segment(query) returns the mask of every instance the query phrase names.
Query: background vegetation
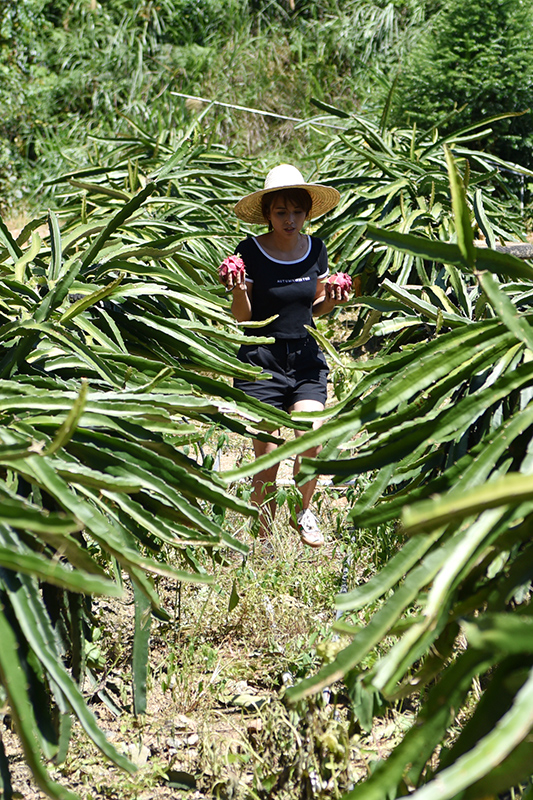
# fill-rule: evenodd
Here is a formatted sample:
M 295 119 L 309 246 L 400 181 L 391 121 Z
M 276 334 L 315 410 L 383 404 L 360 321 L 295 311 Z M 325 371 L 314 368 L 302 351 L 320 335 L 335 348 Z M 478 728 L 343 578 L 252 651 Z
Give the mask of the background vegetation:
M 530 16 L 532 9 L 530 3 L 476 1 L 467 6 L 451 1 L 443 3 L 407 56 L 401 68 L 395 99 L 395 115 L 398 120 L 415 122 L 423 127 L 447 117 L 439 126 L 444 130 L 455 130 L 458 124 L 466 124 L 513 110 L 522 116 L 499 121 L 483 148 L 508 160 L 532 168 L 531 119 L 531 104 L 533 71 Z M 458 118 L 452 113 L 459 108 L 463 109 Z
M 471 3 L 469 20 L 455 3 L 419 2 L 159 2 L 5 2 L 0 9 L 2 100 L 0 171 L 0 261 L 0 639 L 0 692 L 36 782 L 48 795 L 68 798 L 60 773 L 79 745 L 73 715 L 90 741 L 120 767 L 135 771 L 122 752 L 104 737 L 86 700 L 96 695 L 114 713 L 132 712 L 134 729 L 148 708 L 147 685 L 173 693 L 187 712 L 201 708 L 207 695 L 226 703 L 231 676 L 266 691 L 260 702 L 235 691 L 242 708 L 262 713 L 262 727 L 249 728 L 223 759 L 205 738 L 187 770 L 167 762 L 150 773 L 151 786 L 197 787 L 208 795 L 252 797 L 473 798 L 531 795 L 531 430 L 531 265 L 498 249 L 502 242 L 525 240 L 530 157 L 526 111 L 531 86 L 529 4 Z M 237 227 L 230 208 L 244 192 L 262 186 L 264 169 L 280 159 L 298 162 L 308 176 L 339 187 L 343 201 L 312 230 L 327 239 L 332 265 L 356 277 L 362 294 L 315 332 L 332 361 L 333 394 L 321 430 L 248 399 L 230 385 L 244 369 L 234 356 L 242 338 L 217 279 L 217 265 L 248 230 Z M 286 558 L 293 546 L 284 531 L 294 496 L 290 485 L 279 488 L 280 524 L 274 531 L 274 562 L 255 547 L 247 481 L 257 467 L 247 455 L 251 437 L 272 439 L 296 426 L 308 431 L 263 460 L 292 459 L 313 444 L 325 445 L 319 459 L 304 461 L 302 475 L 330 475 L 334 483 L 315 499 L 329 527 L 330 557 Z M 125 654 L 98 615 L 99 598 L 129 594 L 133 610 Z M 10 798 L 12 761 L 0 742 L 0 789 Z M 175 92 L 222 100 L 224 107 L 184 99 Z M 122 658 L 124 683 L 117 696 L 112 676 Z M 217 665 L 222 643 L 232 652 L 230 668 Z M 147 790 L 128 777 L 122 797 Z M 252 115 L 233 108 L 236 103 L 272 113 Z M 229 451 L 233 468 L 220 471 L 220 459 Z M 12 234 L 16 214 L 28 223 Z M 148 658 L 159 640 L 158 664 Z
M 528 112 L 531 90 L 530 3 L 496 3 L 479 0 L 466 11 L 434 0 L 354 0 L 344 3 L 302 0 L 165 2 L 138 1 L 97 3 L 92 0 L 56 3 L 39 0 L 5 0 L 0 11 L 0 55 L 2 118 L 0 124 L 0 200 L 4 211 L 30 203 L 51 173 L 85 165 L 98 150 L 100 136 L 128 135 L 130 117 L 157 138 L 160 125 L 166 130 L 187 124 L 195 110 L 171 91 L 262 109 L 282 117 L 255 116 L 216 106 L 209 114 L 218 142 L 235 146 L 244 155 L 269 156 L 272 161 L 289 151 L 300 158 L 309 157 L 325 129 L 298 125 L 292 120 L 316 116 L 315 98 L 378 121 L 391 86 L 395 85 L 394 122 L 426 128 L 446 116 L 440 128 L 448 132 L 502 112 Z M 498 123 L 477 146 L 530 168 L 529 113 Z M 453 108 L 467 107 L 454 117 Z

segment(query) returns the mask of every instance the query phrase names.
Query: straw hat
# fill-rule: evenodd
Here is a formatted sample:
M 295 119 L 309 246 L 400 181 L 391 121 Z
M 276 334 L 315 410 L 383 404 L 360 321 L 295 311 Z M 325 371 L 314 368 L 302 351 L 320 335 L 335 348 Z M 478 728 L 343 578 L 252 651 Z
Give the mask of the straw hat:
M 263 189 L 245 196 L 234 206 L 234 213 L 241 219 L 250 223 L 265 224 L 265 219 L 262 210 L 262 199 L 265 194 L 293 188 L 304 189 L 308 192 L 312 200 L 312 206 L 307 218 L 314 218 L 322 215 L 337 205 L 340 199 L 340 193 L 333 187 L 317 184 L 310 184 L 305 182 L 301 173 L 296 167 L 286 164 L 282 164 L 273 168 L 266 176 Z

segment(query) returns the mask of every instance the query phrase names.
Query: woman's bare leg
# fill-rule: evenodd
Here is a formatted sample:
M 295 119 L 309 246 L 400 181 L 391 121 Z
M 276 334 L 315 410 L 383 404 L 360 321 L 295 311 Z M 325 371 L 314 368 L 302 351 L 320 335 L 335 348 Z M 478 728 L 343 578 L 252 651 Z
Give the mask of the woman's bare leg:
M 251 502 L 259 507 L 260 512 L 259 521 L 259 539 L 267 539 L 271 531 L 275 516 L 276 510 L 276 501 L 274 497 L 266 502 L 266 497 L 274 490 L 279 464 L 277 464 L 272 467 L 262 471 L 253 476 L 252 481 L 252 487 Z M 270 442 L 263 442 L 259 440 L 253 440 L 254 452 L 256 458 L 276 450 L 277 444 Z
M 313 478 L 298 488 L 301 495 L 301 510 L 306 510 L 310 506 L 315 490 L 317 482 L 317 478 Z M 307 412 L 320 411 L 324 410 L 324 405 L 318 401 L 310 400 L 303 400 L 296 403 L 290 407 L 289 411 Z M 314 458 L 319 454 L 321 447 L 319 446 L 308 449 L 295 459 L 293 471 L 294 477 L 298 474 L 300 467 L 300 457 L 307 457 Z M 322 424 L 322 420 L 317 420 L 313 422 L 313 429 L 318 429 Z M 295 436 L 301 436 L 303 431 L 295 431 Z
M 262 471 L 252 477 L 252 487 L 251 502 L 258 506 L 260 510 L 259 525 L 259 539 L 268 538 L 275 518 L 276 508 L 276 502 L 274 497 L 266 502 L 266 497 L 274 490 L 279 464 Z M 308 510 L 316 488 L 317 478 L 313 478 L 299 488 L 301 499 L 301 510 Z M 289 408 L 289 412 L 296 411 L 306 412 L 321 411 L 325 408 L 322 403 L 312 400 L 299 401 Z M 274 451 L 278 445 L 271 442 L 263 442 L 259 440 L 253 440 L 254 452 L 256 458 Z M 315 458 L 320 451 L 322 447 L 313 447 L 305 451 L 301 456 Z M 295 459 L 293 473 L 296 477 L 300 467 L 300 456 Z M 313 422 L 313 429 L 320 428 L 322 420 L 317 420 Z M 296 436 L 302 435 L 303 431 L 295 431 Z

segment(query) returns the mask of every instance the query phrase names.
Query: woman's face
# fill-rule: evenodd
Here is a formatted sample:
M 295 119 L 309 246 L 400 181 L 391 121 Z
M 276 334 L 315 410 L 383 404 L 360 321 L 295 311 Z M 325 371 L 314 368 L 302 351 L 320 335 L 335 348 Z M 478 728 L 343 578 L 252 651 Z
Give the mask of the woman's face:
M 272 226 L 273 231 L 277 234 L 283 236 L 297 236 L 303 227 L 307 216 L 306 210 L 300 206 L 295 204 L 281 195 L 275 195 L 271 204 L 268 215 L 268 219 Z

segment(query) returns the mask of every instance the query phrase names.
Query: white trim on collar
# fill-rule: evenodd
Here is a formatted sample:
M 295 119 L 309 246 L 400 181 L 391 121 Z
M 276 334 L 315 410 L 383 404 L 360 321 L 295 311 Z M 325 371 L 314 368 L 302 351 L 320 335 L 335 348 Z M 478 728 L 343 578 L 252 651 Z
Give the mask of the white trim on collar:
M 307 250 L 304 255 L 300 258 L 292 261 L 280 260 L 273 257 L 261 246 L 256 237 L 253 237 L 253 240 L 262 254 L 271 261 L 281 264 L 294 264 L 299 263 L 304 260 L 309 256 L 311 249 L 311 237 L 306 234 L 302 234 L 307 236 L 308 244 Z

